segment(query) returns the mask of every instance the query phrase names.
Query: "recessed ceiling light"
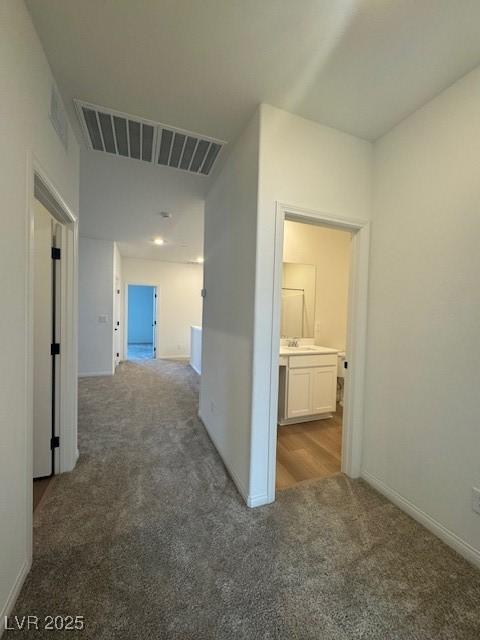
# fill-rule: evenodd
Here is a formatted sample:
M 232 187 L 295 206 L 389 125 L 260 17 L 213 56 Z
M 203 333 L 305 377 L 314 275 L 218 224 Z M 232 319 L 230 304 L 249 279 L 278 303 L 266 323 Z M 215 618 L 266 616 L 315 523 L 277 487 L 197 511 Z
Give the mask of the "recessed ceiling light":
M 155 237 L 153 241 L 155 245 L 163 245 L 164 243 L 164 242 L 163 238 L 159 237 Z

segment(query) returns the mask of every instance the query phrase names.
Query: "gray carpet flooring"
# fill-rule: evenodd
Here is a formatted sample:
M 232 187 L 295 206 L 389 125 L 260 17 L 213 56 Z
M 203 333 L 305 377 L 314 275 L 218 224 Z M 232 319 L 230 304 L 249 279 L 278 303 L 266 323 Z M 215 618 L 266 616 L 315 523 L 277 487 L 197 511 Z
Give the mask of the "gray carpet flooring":
M 73 473 L 55 478 L 34 518 L 34 565 L 15 607 L 14 615 L 84 615 L 86 627 L 83 631 L 6 632 L 6 638 L 72 637 L 95 639 L 179 639 L 422 640 L 478 640 L 480 636 L 480 573 L 362 481 L 350 481 L 342 475 L 307 483 L 279 492 L 276 504 L 252 510 L 243 504 L 197 416 L 198 377 L 183 363 L 168 361 L 122 363 L 114 378 L 87 378 L 80 381 L 79 412 L 80 459 Z

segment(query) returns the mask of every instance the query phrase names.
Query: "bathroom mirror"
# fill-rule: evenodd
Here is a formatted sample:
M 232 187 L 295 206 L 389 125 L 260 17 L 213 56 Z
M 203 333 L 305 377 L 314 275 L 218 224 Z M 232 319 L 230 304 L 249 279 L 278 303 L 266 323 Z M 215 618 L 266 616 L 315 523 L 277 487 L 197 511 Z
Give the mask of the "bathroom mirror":
M 281 338 L 314 338 L 315 299 L 316 285 L 316 269 L 315 265 L 283 262 L 283 268 L 281 310 Z

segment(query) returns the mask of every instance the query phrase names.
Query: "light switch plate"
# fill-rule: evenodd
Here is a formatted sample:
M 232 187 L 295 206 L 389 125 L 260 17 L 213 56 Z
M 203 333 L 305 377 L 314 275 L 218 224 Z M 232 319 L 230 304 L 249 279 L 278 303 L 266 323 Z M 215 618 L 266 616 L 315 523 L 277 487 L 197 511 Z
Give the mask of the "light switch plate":
M 476 513 L 480 514 L 480 489 L 473 487 L 472 490 L 472 508 Z

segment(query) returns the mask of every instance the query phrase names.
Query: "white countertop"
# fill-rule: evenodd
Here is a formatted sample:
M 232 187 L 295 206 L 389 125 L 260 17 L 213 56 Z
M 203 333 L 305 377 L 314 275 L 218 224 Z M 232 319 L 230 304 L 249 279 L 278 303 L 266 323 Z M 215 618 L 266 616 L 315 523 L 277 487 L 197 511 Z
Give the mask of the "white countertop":
M 327 354 L 336 354 L 340 352 L 336 349 L 310 344 L 305 344 L 297 347 L 280 346 L 280 356 L 304 355 Z

